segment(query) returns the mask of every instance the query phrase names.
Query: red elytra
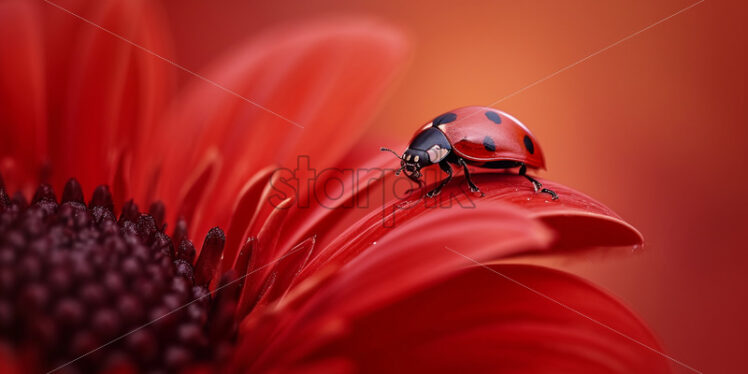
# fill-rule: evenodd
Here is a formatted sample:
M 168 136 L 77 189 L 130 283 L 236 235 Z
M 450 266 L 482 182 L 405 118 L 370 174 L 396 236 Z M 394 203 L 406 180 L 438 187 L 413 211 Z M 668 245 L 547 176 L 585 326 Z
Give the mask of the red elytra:
M 455 153 L 470 163 L 478 165 L 487 162 L 504 160 L 522 162 L 529 167 L 545 169 L 545 161 L 542 151 L 535 138 L 526 126 L 509 114 L 493 108 L 474 106 L 468 106 L 451 111 L 436 118 L 432 123 L 444 133 L 451 144 Z M 435 124 L 435 120 L 443 120 L 447 114 L 454 114 L 457 118 L 451 122 Z
M 430 197 L 436 196 L 452 177 L 452 164 L 462 167 L 468 184 L 473 192 L 480 192 L 479 188 L 471 181 L 467 165 L 493 169 L 503 169 L 519 167 L 519 174 L 527 178 L 533 185 L 536 191 L 550 194 L 554 200 L 558 198 L 555 192 L 542 187 L 541 183 L 526 174 L 527 167 L 545 169 L 545 163 L 542 151 L 529 129 L 513 116 L 493 108 L 477 106 L 469 106 L 456 109 L 438 116 L 421 128 L 412 139 L 407 150 L 400 156 L 395 152 L 386 148 L 381 149 L 395 153 L 401 160 L 401 167 L 396 173 L 403 171 L 407 177 L 422 186 L 420 169 L 437 163 L 448 176 L 435 188 L 426 194 Z

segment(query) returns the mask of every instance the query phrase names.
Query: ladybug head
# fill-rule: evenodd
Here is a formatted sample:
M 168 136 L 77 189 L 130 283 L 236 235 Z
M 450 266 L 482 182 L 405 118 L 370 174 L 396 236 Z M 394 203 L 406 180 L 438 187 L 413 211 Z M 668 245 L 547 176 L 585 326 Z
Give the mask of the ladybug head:
M 398 175 L 403 172 L 412 177 L 416 178 L 420 178 L 422 174 L 421 175 L 420 169 L 432 164 L 431 159 L 428 153 L 420 150 L 409 148 L 400 156 L 395 152 L 387 148 L 381 148 L 380 151 L 387 151 L 393 153 L 401 160 L 399 169 L 394 173 Z
M 411 142 L 408 148 L 401 156 L 389 149 L 385 148 L 381 148 L 382 151 L 388 151 L 396 155 L 401 161 L 401 167 L 396 173 L 403 171 L 410 176 L 416 178 L 420 178 L 421 174 L 420 169 L 427 166 L 438 163 L 445 159 L 451 150 L 451 146 L 446 137 L 438 128 L 430 127 L 419 132 Z
M 420 179 L 421 174 L 420 169 L 427 164 L 428 157 L 420 154 L 421 152 L 415 151 L 410 148 L 401 156 L 391 149 L 382 147 L 380 151 L 387 151 L 392 153 L 401 160 L 399 169 L 394 174 L 399 175 L 401 171 Z
M 431 164 L 428 156 L 425 152 L 418 150 L 408 148 L 404 153 L 401 159 L 401 169 L 406 173 L 411 175 L 416 178 L 420 178 L 421 174 L 420 169 Z

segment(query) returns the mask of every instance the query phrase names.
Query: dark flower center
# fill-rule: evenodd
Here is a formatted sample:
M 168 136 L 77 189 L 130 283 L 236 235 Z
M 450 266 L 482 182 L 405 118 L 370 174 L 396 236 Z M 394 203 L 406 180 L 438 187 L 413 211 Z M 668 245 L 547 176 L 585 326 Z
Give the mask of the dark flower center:
M 119 220 L 115 217 L 111 194 L 105 186 L 98 187 L 86 206 L 79 183 L 71 179 L 66 185 L 59 204 L 50 186 L 40 186 L 29 205 L 20 194 L 10 199 L 0 181 L 0 345 L 10 346 L 28 371 L 91 372 L 130 368 L 140 372 L 177 372 L 194 365 L 222 362 L 231 351 L 236 329 L 234 311 L 238 294 L 230 288 L 212 295 L 209 288 L 225 242 L 224 233 L 218 228 L 212 229 L 206 238 L 199 259 L 195 259 L 195 249 L 186 236 L 186 225 L 181 221 L 174 231 L 175 242 L 164 233 L 164 206 L 157 202 L 150 207 L 150 214 L 142 214 L 133 202 L 123 205 Z M 236 278 L 228 273 L 220 281 L 225 284 Z

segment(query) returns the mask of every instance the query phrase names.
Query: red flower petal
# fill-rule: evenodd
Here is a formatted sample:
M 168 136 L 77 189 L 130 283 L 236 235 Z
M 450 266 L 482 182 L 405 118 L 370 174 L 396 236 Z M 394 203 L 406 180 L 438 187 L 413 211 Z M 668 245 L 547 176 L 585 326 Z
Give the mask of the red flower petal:
M 305 270 L 308 275 L 323 266 L 344 266 L 339 279 L 357 279 L 357 282 L 347 283 L 345 292 L 355 294 L 365 290 L 366 300 L 360 300 L 367 305 L 374 305 L 416 286 L 463 266 L 463 260 L 446 250 L 445 247 L 465 247 L 467 255 L 478 260 L 491 260 L 528 250 L 546 249 L 553 235 L 537 222 L 526 217 L 523 212 L 508 205 L 486 201 L 476 203 L 475 208 L 441 208 L 420 204 L 409 211 L 395 212 L 386 217 L 376 216 L 369 220 L 361 227 L 354 228 L 345 233 L 321 252 Z M 354 308 L 352 299 L 337 307 L 343 309 Z M 379 275 L 366 277 L 367 273 Z M 395 226 L 388 226 L 388 222 L 392 222 Z
M 240 243 L 246 242 L 244 235 L 257 212 L 256 209 L 261 198 L 264 190 L 273 174 L 275 168 L 271 166 L 264 169 L 255 174 L 245 185 L 242 190 L 240 197 L 236 202 L 230 221 L 230 225 L 227 234 L 227 241 L 222 262 L 221 274 L 227 269 L 232 266 L 239 253 Z M 240 270 L 242 273 L 245 269 Z
M 55 185 L 61 186 L 70 177 L 75 176 L 85 188 L 114 181 L 118 166 L 139 143 L 148 138 L 156 124 L 157 116 L 166 107 L 175 68 L 162 60 L 105 31 L 51 5 L 44 5 L 54 21 L 63 17 L 62 24 L 71 24 L 69 33 L 61 35 L 50 34 L 48 39 L 65 47 L 50 49 L 50 59 L 69 69 L 50 76 L 53 105 L 62 105 L 60 117 L 50 119 L 50 149 Z M 89 3 L 77 6 L 68 5 L 70 10 L 154 53 L 169 56 L 168 43 L 164 38 L 169 34 L 164 28 L 165 22 L 156 5 L 148 1 L 120 1 Z M 128 176 L 121 174 L 116 182 L 120 185 L 125 184 Z M 58 76 L 67 78 L 66 85 L 60 85 Z M 118 208 L 124 201 L 116 201 Z
M 246 272 L 253 274 L 247 278 L 243 287 L 242 296 L 249 304 L 256 298 L 253 296 L 264 294 L 259 291 L 268 285 L 267 279 L 274 269 L 273 264 L 281 255 L 277 250 L 277 244 L 279 233 L 279 228 L 288 213 L 288 208 L 294 201 L 290 198 L 281 203 L 277 210 L 272 210 L 259 231 L 256 235 L 257 239 L 257 249 L 253 255 L 253 258 Z M 254 233 L 250 236 L 255 237 Z
M 0 63 L 0 130 L 4 135 L 0 141 L 0 170 L 9 181 L 11 191 L 21 187 L 28 196 L 30 186 L 39 182 L 39 177 L 60 189 L 69 177 L 78 177 L 86 190 L 102 183 L 115 184 L 120 195 L 126 196 L 127 166 L 134 143 L 149 135 L 157 113 L 165 107 L 171 66 L 125 41 L 77 17 L 78 15 L 129 40 L 157 53 L 164 53 L 167 43 L 161 38 L 168 34 L 161 28 L 165 23 L 153 2 L 116 0 L 96 2 L 69 1 L 64 4 L 71 13 L 55 5 L 11 0 L 0 3 L 0 54 L 4 57 Z
M 669 361 L 661 354 L 662 348 L 641 320 L 618 301 L 580 278 L 551 269 L 525 265 L 491 265 L 489 270 L 482 267 L 473 267 L 456 276 L 432 285 L 394 303 L 352 313 L 329 304 L 316 304 L 320 309 L 307 311 L 307 315 L 299 320 L 305 323 L 289 329 L 282 342 L 275 341 L 270 346 L 289 367 L 343 357 L 360 372 L 631 372 L 669 373 Z M 274 355 L 267 353 L 262 359 L 272 359 Z M 241 347 L 236 359 L 242 360 Z
M 139 199 L 148 200 L 146 181 L 151 180 L 152 173 L 160 171 L 162 184 L 158 188 L 156 197 L 164 200 L 167 206 L 176 206 L 184 196 L 180 191 L 184 183 L 183 170 L 199 164 L 207 154 L 218 152 L 222 161 L 217 177 L 222 183 L 212 186 L 208 192 L 213 198 L 196 222 L 190 222 L 192 234 L 202 232 L 210 225 L 228 226 L 224 212 L 231 210 L 247 179 L 264 166 L 279 163 L 293 167 L 295 154 L 307 155 L 323 165 L 339 157 L 362 132 L 404 57 L 406 48 L 402 36 L 388 27 L 369 20 L 353 19 L 332 19 L 326 21 L 294 25 L 275 31 L 241 46 L 206 72 L 204 76 L 252 101 L 245 100 L 199 80 L 178 100 L 173 114 L 159 128 L 158 132 L 144 148 L 143 157 L 152 157 L 156 151 L 163 160 L 149 160 L 150 168 L 140 168 L 141 162 L 132 162 L 136 169 L 133 174 Z M 300 124 L 300 128 L 272 114 L 269 110 Z M 343 142 L 330 142 L 328 138 L 334 134 L 334 139 L 347 139 Z
M 481 260 L 489 260 L 532 249 L 543 248 L 551 241 L 551 234 L 538 222 L 529 218 L 521 211 L 508 205 L 487 201 L 479 204 L 477 209 L 447 209 L 416 207 L 404 212 L 397 212 L 399 224 L 393 227 L 383 227 L 381 217 L 373 216 L 360 227 L 355 227 L 340 237 L 334 244 L 320 252 L 304 269 L 287 296 L 269 310 L 291 309 L 291 305 L 304 309 L 295 316 L 286 315 L 283 319 L 272 322 L 278 330 L 271 334 L 281 340 L 272 343 L 283 344 L 283 336 L 317 325 L 309 322 L 310 314 L 317 316 L 360 313 L 381 305 L 445 276 L 465 266 L 465 260 L 445 249 L 445 245 L 466 248 L 466 255 Z M 267 310 L 256 308 L 245 322 L 252 339 L 264 340 L 270 337 L 258 334 L 257 325 L 261 324 Z M 310 292 L 332 272 L 337 272 L 322 289 Z
M 272 302 L 287 294 L 291 283 L 296 280 L 305 265 L 309 259 L 315 244 L 315 238 L 313 237 L 302 242 L 291 250 L 288 255 L 274 265 L 272 273 L 276 274 L 276 281 L 268 297 L 268 301 Z
M 0 3 L 0 71 L 0 135 L 0 171 L 5 177 L 10 192 L 22 187 L 27 195 L 31 194 L 47 155 L 44 64 L 42 36 L 40 31 L 42 27 L 38 5 L 27 1 L 10 0 Z
M 381 167 L 373 167 L 367 172 L 359 173 L 360 179 L 340 178 L 342 191 L 333 198 L 317 190 L 325 187 L 327 181 L 340 177 L 336 174 L 320 175 L 310 193 L 315 194 L 307 207 L 297 202 L 288 206 L 289 211 L 282 214 L 271 214 L 278 210 L 270 202 L 275 189 L 267 186 L 258 211 L 261 217 L 275 216 L 284 219 L 273 226 L 282 230 L 275 238 L 272 245 L 258 248 L 260 260 L 254 266 L 263 266 L 285 254 L 302 237 L 317 236 L 319 241 L 311 260 L 295 283 L 307 278 L 317 278 L 319 271 L 332 264 L 334 268 L 353 262 L 362 263 L 368 251 L 381 251 L 371 243 L 383 243 L 394 233 L 407 232 L 398 236 L 399 245 L 418 245 L 422 248 L 429 248 L 424 243 L 442 244 L 450 240 L 471 240 L 485 236 L 493 227 L 485 227 L 484 231 L 474 231 L 492 220 L 501 218 L 508 205 L 515 205 L 514 211 L 521 219 L 510 224 L 531 223 L 535 228 L 540 221 L 552 228 L 556 235 L 553 249 L 638 244 L 641 240 L 638 232 L 605 206 L 578 192 L 557 184 L 545 182 L 560 194 L 561 200 L 552 201 L 543 194 L 536 194 L 527 180 L 517 175 L 492 173 L 475 175 L 475 180 L 486 194 L 483 198 L 465 191 L 463 177 L 456 177 L 437 199 L 421 198 L 416 200 L 392 197 L 393 175 Z M 505 252 L 495 252 L 493 259 L 551 248 L 546 245 L 536 245 Z M 254 277 L 253 286 L 244 290 L 254 295 L 260 289 L 270 271 L 266 269 Z M 368 165 L 382 165 L 391 161 L 387 153 L 368 161 Z M 369 201 L 369 207 L 357 205 L 363 200 Z M 304 196 L 308 191 L 297 191 L 296 196 Z M 257 235 L 255 230 L 244 237 Z M 419 224 L 410 224 L 417 217 Z M 414 193 L 420 198 L 423 191 Z M 365 167 L 353 169 L 366 171 Z M 501 237 L 492 241 L 506 240 Z
M 340 222 L 348 225 L 355 220 L 361 218 L 367 213 L 374 211 L 378 208 L 384 209 L 379 198 L 377 186 L 379 182 L 386 174 L 384 167 L 391 161 L 391 155 L 378 152 L 374 157 L 347 164 L 343 167 L 329 170 L 338 170 L 342 172 L 329 172 L 318 175 L 316 180 L 308 191 L 302 188 L 296 195 L 308 198 L 306 204 L 296 204 L 291 206 L 288 221 L 283 225 L 280 246 L 286 250 L 303 238 L 315 235 L 321 238 L 335 238 L 338 234 L 329 230 Z M 351 154 L 363 153 L 358 144 L 352 148 Z M 329 186 L 338 187 L 337 191 L 329 191 Z M 359 213 L 355 217 L 352 213 Z M 347 154 L 346 159 L 351 160 Z

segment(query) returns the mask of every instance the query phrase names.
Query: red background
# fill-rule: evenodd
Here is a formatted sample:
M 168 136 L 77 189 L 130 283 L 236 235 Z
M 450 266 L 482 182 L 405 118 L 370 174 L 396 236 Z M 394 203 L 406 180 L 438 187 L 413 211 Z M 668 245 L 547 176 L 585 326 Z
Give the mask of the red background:
M 748 113 L 746 95 L 748 57 L 745 2 L 707 0 L 495 105 L 519 118 L 531 128 L 542 144 L 550 170 L 542 176 L 578 189 L 608 205 L 643 232 L 648 244 L 641 250 L 621 250 L 552 262 L 558 267 L 585 276 L 623 299 L 648 322 L 672 356 L 702 371 L 727 372 L 742 367 L 748 341 L 748 324 L 746 320 L 748 251 L 742 231 L 748 228 L 747 209 Z M 414 49 L 412 58 L 375 121 L 370 136 L 406 141 L 420 124 L 439 113 L 464 105 L 488 105 L 695 3 L 681 0 L 654 1 L 459 1 L 370 1 L 352 2 L 344 0 L 306 1 L 275 0 L 271 2 L 174 0 L 164 2 L 175 39 L 175 61 L 196 72 L 239 41 L 271 25 L 331 14 L 365 14 L 387 21 L 410 35 Z M 182 80 L 195 79 L 180 72 Z

